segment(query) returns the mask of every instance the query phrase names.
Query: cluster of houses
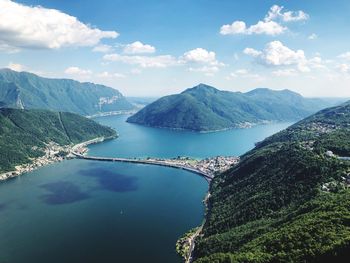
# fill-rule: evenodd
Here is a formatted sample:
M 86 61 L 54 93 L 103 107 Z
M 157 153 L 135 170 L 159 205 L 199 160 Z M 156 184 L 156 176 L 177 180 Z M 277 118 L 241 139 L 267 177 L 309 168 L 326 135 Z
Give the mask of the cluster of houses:
M 43 150 L 44 151 L 44 155 L 40 157 L 31 159 L 31 162 L 29 163 L 16 166 L 14 171 L 12 171 L 0 174 L 0 181 L 15 177 L 23 173 L 32 171 L 37 168 L 51 163 L 61 161 L 65 158 L 66 154 L 70 152 L 70 150 L 71 146 L 61 146 L 53 142 L 49 142 Z

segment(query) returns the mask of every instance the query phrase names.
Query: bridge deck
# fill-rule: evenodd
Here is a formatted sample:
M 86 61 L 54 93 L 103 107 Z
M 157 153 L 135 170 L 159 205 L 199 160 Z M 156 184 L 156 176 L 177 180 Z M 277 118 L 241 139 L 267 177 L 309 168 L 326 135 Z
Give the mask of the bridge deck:
M 209 182 L 213 179 L 213 175 L 208 174 L 197 169 L 180 165 L 164 162 L 166 161 L 161 161 L 149 160 L 141 159 L 121 158 L 97 157 L 91 156 L 87 156 L 79 154 L 80 153 L 73 152 L 73 154 L 77 157 L 81 159 L 100 161 L 118 162 L 135 163 L 140 164 L 155 165 L 168 167 L 185 170 L 199 175 L 202 176 Z

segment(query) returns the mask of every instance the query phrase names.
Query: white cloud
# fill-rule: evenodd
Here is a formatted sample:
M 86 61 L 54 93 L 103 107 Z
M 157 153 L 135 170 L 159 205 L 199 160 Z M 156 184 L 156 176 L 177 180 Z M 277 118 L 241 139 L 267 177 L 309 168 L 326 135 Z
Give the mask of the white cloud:
M 124 49 L 123 52 L 127 54 L 132 54 L 149 53 L 153 53 L 157 50 L 153 46 L 146 44 L 141 43 L 143 42 L 137 41 L 130 44 L 127 44 Z
M 263 51 L 253 51 L 247 52 L 247 48 L 245 53 L 254 57 L 258 59 L 259 62 L 265 65 L 270 66 L 285 66 L 296 65 L 299 71 L 306 72 L 311 71 L 307 65 L 308 62 L 306 58 L 303 50 L 297 50 L 295 51 L 285 46 L 279 41 L 273 41 L 268 43 Z
M 104 55 L 103 59 L 107 61 L 112 61 L 121 62 L 126 64 L 135 65 L 139 66 L 143 68 L 164 68 L 170 66 L 177 65 L 178 63 L 177 59 L 174 57 L 170 55 L 150 56 L 135 56 L 121 55 L 114 53 L 116 54 L 110 54 Z
M 273 21 L 259 21 L 258 23 L 247 28 L 245 22 L 241 21 L 236 21 L 229 25 L 223 25 L 220 30 L 221 35 L 238 34 L 247 34 L 249 35 L 254 34 L 258 34 L 275 35 L 282 34 L 287 28 L 282 26 L 279 24 Z
M 350 52 L 346 52 L 341 54 L 337 57 L 344 59 L 350 60 Z
M 80 67 L 72 66 L 73 67 L 69 67 L 63 72 L 68 75 L 81 76 L 90 76 L 92 73 L 92 71 L 79 68 Z
M 103 31 L 80 22 L 77 18 L 64 13 L 58 10 L 45 8 L 40 6 L 33 7 L 19 4 L 9 0 L 0 0 L 0 46 L 6 46 L 14 48 L 35 48 L 56 49 L 68 46 L 93 46 L 99 43 L 102 38 L 116 38 L 119 34 L 114 31 Z
M 344 63 L 339 65 L 338 64 L 337 69 L 342 73 L 350 73 L 350 65 Z
M 179 59 L 184 63 L 194 63 L 205 64 L 213 66 L 223 66 L 224 64 L 220 62 L 216 59 L 216 55 L 215 52 L 206 50 L 206 49 L 201 48 L 198 48 L 191 50 L 184 53 L 182 57 Z
M 247 29 L 246 30 L 246 26 L 245 22 L 241 21 L 234 21 L 231 25 L 227 24 L 222 26 L 220 30 L 220 34 L 224 35 L 233 34 L 245 34 Z
M 19 72 L 24 71 L 25 67 L 23 65 L 16 63 L 11 62 L 7 65 L 7 69 L 8 68 L 12 70 L 17 71 Z
M 317 34 L 314 33 L 308 36 L 309 41 L 310 40 L 314 40 L 318 38 Z
M 91 50 L 94 52 L 98 52 L 105 53 L 112 52 L 113 50 L 112 46 L 104 44 L 101 44 L 96 46 Z
M 206 49 L 201 48 L 198 48 L 191 50 L 184 53 L 183 58 L 184 60 L 188 62 L 205 63 L 216 63 L 216 56 L 215 52 L 211 51 L 207 51 Z
M 290 22 L 297 21 L 306 20 L 310 17 L 305 12 L 300 10 L 295 12 L 291 11 L 282 12 L 283 6 L 274 5 L 270 9 L 268 13 L 265 17 L 263 21 L 259 21 L 255 24 L 248 27 L 244 21 L 235 21 L 231 24 L 223 25 L 220 29 L 220 34 L 224 35 L 239 34 L 245 34 L 250 35 L 255 34 L 278 35 L 284 33 L 288 28 L 275 21 L 277 20 L 280 22 Z
M 100 73 L 99 74 L 98 72 L 97 77 L 102 78 L 124 78 L 127 77 L 123 74 L 119 73 L 112 73 L 105 71 Z
M 243 53 L 254 57 L 258 57 L 262 52 L 254 49 L 252 48 L 245 48 L 243 51 Z
M 306 20 L 309 18 L 309 15 L 305 13 L 305 12 L 301 10 L 297 11 L 289 11 L 283 12 L 281 11 L 285 8 L 283 6 L 273 5 L 270 9 L 268 13 L 265 18 L 265 21 L 270 21 L 278 19 L 280 19 L 285 22 L 290 22 Z

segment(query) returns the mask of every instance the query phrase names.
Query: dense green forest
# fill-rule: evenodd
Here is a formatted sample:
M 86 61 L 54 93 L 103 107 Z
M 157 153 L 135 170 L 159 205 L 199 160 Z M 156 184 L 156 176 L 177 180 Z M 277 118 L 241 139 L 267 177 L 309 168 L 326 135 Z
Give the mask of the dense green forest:
M 18 72 L 7 69 L 0 69 L 0 107 L 5 107 L 31 109 L 44 109 L 58 111 L 64 111 L 76 113 L 83 115 L 92 115 L 100 112 L 104 112 L 133 109 L 134 107 L 120 92 L 115 89 L 102 85 L 93 84 L 88 82 L 84 83 L 68 79 L 52 79 L 40 77 L 34 74 L 26 72 Z
M 350 254 L 350 160 L 343 160 L 338 157 L 350 157 L 350 101 L 340 106 L 326 109 L 299 122 L 287 129 L 272 136 L 257 144 L 255 148 L 242 156 L 241 162 L 230 170 L 216 177 L 211 184 L 207 215 L 201 237 L 197 239 L 194 254 L 197 263 L 214 262 L 348 262 Z M 326 151 L 333 151 L 334 155 Z
M 231 128 L 244 127 L 249 123 L 255 124 L 270 121 L 294 121 L 299 120 L 323 108 L 336 105 L 339 101 L 332 99 L 317 99 L 305 98 L 294 92 L 287 90 L 276 91 L 262 88 L 256 89 L 246 93 L 237 92 L 221 91 L 213 87 L 203 84 L 201 84 L 193 88 L 188 89 L 181 93 L 163 97 L 141 109 L 139 112 L 129 118 L 128 122 L 136 123 L 156 127 L 182 129 L 197 131 L 210 131 Z
M 54 142 L 60 145 L 75 144 L 84 141 L 103 136 L 108 137 L 117 135 L 113 129 L 100 125 L 94 121 L 72 113 L 45 111 L 47 110 L 29 110 L 9 109 L 5 108 L 0 110 L 0 172 L 13 170 L 15 165 L 26 163 L 30 161 L 29 158 L 37 157 L 43 155 L 42 147 L 45 147 L 45 143 Z

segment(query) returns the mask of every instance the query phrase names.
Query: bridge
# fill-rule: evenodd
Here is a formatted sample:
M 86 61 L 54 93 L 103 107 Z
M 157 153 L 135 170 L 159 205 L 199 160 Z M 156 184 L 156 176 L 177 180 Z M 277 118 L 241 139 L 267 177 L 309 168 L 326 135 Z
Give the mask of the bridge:
M 83 155 L 74 151 L 71 151 L 73 155 L 80 159 L 99 161 L 119 162 L 130 163 L 143 164 L 150 165 L 154 165 L 168 167 L 185 170 L 195 174 L 197 174 L 203 177 L 209 182 L 213 179 L 213 175 L 212 174 L 208 174 L 198 169 L 181 165 L 160 160 L 137 159 L 135 157 L 134 159 L 130 158 L 119 158 L 103 157 L 99 157 L 89 156 Z

